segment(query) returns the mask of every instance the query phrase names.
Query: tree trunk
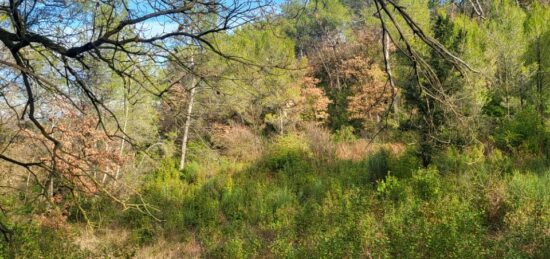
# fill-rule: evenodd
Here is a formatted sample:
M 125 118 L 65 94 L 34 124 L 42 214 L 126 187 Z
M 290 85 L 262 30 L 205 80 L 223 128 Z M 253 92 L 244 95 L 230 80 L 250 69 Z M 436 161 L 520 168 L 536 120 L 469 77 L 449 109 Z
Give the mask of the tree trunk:
M 124 118 L 123 129 L 123 134 L 126 134 L 126 130 L 128 121 L 129 111 L 129 107 L 127 99 L 127 94 L 125 91 L 124 96 Z M 119 156 L 122 157 L 124 149 L 125 141 L 125 135 L 123 135 L 123 137 L 121 140 L 121 144 L 119 152 Z M 114 178 L 115 182 L 118 178 L 120 173 L 121 168 L 119 164 L 117 167 L 117 169 Z
M 392 96 L 392 108 L 396 116 L 396 119 L 398 119 L 399 108 L 398 105 L 399 99 L 398 101 L 398 96 L 395 85 L 393 80 L 393 76 L 390 61 L 390 50 L 389 52 L 390 44 L 390 38 L 387 31 L 383 31 L 383 47 L 385 66 L 386 72 L 388 76 L 388 79 L 390 84 Z
M 196 86 L 196 78 L 193 76 L 191 80 L 191 87 L 189 96 L 188 100 L 186 117 L 182 139 L 181 150 L 181 155 L 179 169 L 183 170 L 185 166 L 185 162 L 187 149 L 187 145 L 189 130 L 191 122 L 191 118 L 193 106 L 195 92 Z
M 538 39 L 537 40 L 537 54 L 536 52 L 537 58 L 537 70 L 536 83 L 538 99 L 537 108 L 536 108 L 539 113 L 541 123 L 544 127 L 544 101 L 543 82 L 544 78 L 543 77 L 543 73 L 544 73 L 542 65 L 542 55 L 540 38 Z

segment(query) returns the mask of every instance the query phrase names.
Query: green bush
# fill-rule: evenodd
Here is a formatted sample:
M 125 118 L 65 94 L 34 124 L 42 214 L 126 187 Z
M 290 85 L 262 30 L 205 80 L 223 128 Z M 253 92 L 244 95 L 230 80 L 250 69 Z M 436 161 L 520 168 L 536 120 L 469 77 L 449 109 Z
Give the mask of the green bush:
M 364 161 L 337 161 L 328 165 L 316 164 L 297 135 L 279 136 L 269 148 L 262 162 L 245 166 L 227 161 L 219 163 L 209 177 L 203 177 L 207 170 L 201 162 L 190 162 L 185 170 L 179 171 L 172 160 L 162 161 L 158 169 L 145 176 L 141 192 L 145 201 L 159 209 L 152 211 L 162 222 L 135 210 L 128 210 L 121 216 L 114 216 L 113 204 L 100 199 L 87 199 L 83 206 L 88 210 L 97 210 L 90 214 L 92 221 L 107 216 L 117 218 L 110 221 L 101 222 L 102 226 L 117 225 L 129 230 L 126 251 L 155 245 L 159 237 L 174 238 L 175 243 L 195 237 L 201 248 L 201 256 L 216 258 L 255 258 L 259 257 L 304 258 L 510 258 L 548 258 L 550 243 L 550 172 L 539 174 L 515 172 L 511 174 L 501 172 L 495 168 L 504 161 L 508 161 L 505 155 L 497 150 L 473 166 L 464 166 L 482 154 L 479 147 L 467 148 L 465 154 L 452 150 L 441 154 L 436 163 L 442 167 L 419 169 L 418 158 L 408 151 L 396 158 L 383 150 Z M 20 225 L 14 228 L 19 235 L 11 247 L 0 243 L 0 251 L 9 259 L 16 252 L 24 257 L 78 257 L 84 254 L 71 244 L 64 244 L 70 239 L 57 232 L 34 226 Z M 71 221 L 78 222 L 79 216 L 72 216 Z M 513 168 L 519 165 L 510 163 L 506 165 Z
M 221 202 L 220 206 L 225 216 L 228 220 L 235 221 L 243 220 L 245 218 L 248 211 L 246 211 L 245 206 L 247 202 L 249 197 L 246 197 L 244 190 L 239 187 L 235 187 L 230 190 L 225 190 L 222 195 Z
M 242 239 L 238 237 L 234 237 L 227 241 L 226 241 L 223 247 L 223 257 L 232 258 L 246 258 L 246 252 L 244 247 L 245 245 Z
M 465 150 L 458 150 L 457 148 L 449 147 L 438 154 L 434 158 L 434 164 L 443 172 L 455 173 L 459 173 L 463 172 L 468 169 L 468 164 L 470 161 L 467 156 Z
M 424 200 L 428 200 L 439 196 L 441 189 L 441 185 L 440 181 L 439 172 L 436 168 L 430 168 L 426 169 L 420 169 L 413 174 L 412 182 L 414 191 L 417 196 Z
M 403 200 L 405 199 L 407 195 L 406 190 L 406 186 L 402 183 L 395 177 L 390 175 L 388 175 L 385 180 L 381 181 L 378 182 L 377 189 L 377 193 L 383 197 L 388 198 L 394 201 L 398 201 Z
M 550 175 L 548 170 L 547 173 L 541 176 L 537 176 L 532 174 L 521 174 L 517 172 L 507 178 L 507 185 L 509 200 L 509 208 L 504 220 L 507 228 L 506 232 L 503 233 L 503 237 L 499 242 L 499 247 L 502 247 L 505 258 L 506 257 L 545 258 L 550 258 L 550 216 Z
M 501 125 L 496 129 L 494 137 L 497 145 L 501 148 L 509 151 L 513 151 L 517 149 L 524 149 L 533 153 L 546 154 L 547 157 L 550 152 L 550 131 L 544 127 L 539 115 L 533 108 L 527 108 L 518 112 L 511 119 L 504 119 Z
M 68 229 L 53 229 L 40 226 L 33 221 L 22 224 L 19 224 L 12 227 L 13 234 L 10 243 L 5 243 L 3 236 L 0 242 L 0 258 L 59 258 L 63 257 L 68 258 L 86 258 L 89 256 L 86 251 L 80 250 L 70 239 Z
M 352 126 L 343 126 L 334 133 L 332 137 L 333 141 L 338 142 L 352 142 L 357 140 L 357 138 L 354 133 L 354 127 Z
M 268 169 L 275 171 L 293 171 L 310 170 L 310 163 L 308 163 L 309 157 L 312 156 L 306 141 L 305 141 L 297 135 L 289 134 L 290 135 L 278 136 L 268 148 L 266 157 L 263 159 Z
M 375 182 L 383 179 L 387 176 L 389 171 L 389 166 L 390 154 L 386 149 L 382 149 L 377 152 L 369 157 L 367 161 L 367 170 L 369 174 L 369 178 L 371 182 Z
M 189 185 L 184 181 L 182 175 L 186 173 L 179 171 L 172 160 L 167 159 L 162 161 L 160 167 L 147 178 L 143 187 L 143 192 L 145 200 L 159 209 L 155 216 L 160 219 L 164 220 L 163 224 L 168 229 L 175 231 L 182 231 L 182 222 L 184 217 L 183 202 L 189 195 Z M 140 242 L 146 242 L 151 239 L 155 232 L 149 225 L 153 224 L 154 219 L 148 215 L 134 211 L 130 211 L 127 215 L 129 223 L 139 228 L 137 233 L 133 233 L 136 240 Z
M 486 246 L 484 242 L 485 232 L 481 224 L 481 214 L 473 209 L 467 202 L 462 201 L 456 196 L 447 196 L 440 200 L 429 202 L 421 202 L 410 199 L 403 203 L 399 207 L 390 209 L 385 213 L 383 225 L 388 238 L 391 257 L 400 258 L 484 258 Z
M 185 168 L 181 174 L 181 179 L 188 183 L 193 183 L 197 181 L 198 181 L 201 167 L 199 163 L 195 161 L 191 161 L 191 162 L 186 163 Z
M 394 158 L 389 161 L 389 169 L 393 175 L 399 178 L 408 178 L 412 176 L 412 173 L 421 167 L 421 162 L 414 148 L 407 148 L 404 153 L 399 156 Z

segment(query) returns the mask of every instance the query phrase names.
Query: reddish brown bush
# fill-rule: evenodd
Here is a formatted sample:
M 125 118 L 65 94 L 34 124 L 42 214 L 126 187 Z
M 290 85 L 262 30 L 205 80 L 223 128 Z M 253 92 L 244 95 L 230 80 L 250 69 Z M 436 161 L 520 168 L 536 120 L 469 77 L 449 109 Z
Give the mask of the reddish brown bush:
M 50 117 L 51 128 L 49 135 L 59 141 L 60 145 L 57 147 L 42 134 L 24 128 L 22 135 L 26 144 L 35 147 L 36 156 L 42 161 L 47 174 L 44 178 L 57 179 L 56 185 L 65 186 L 78 192 L 89 195 L 98 193 L 106 182 L 114 180 L 118 169 L 126 163 L 127 158 L 119 153 L 120 139 L 109 137 L 104 130 L 98 127 L 97 117 L 90 115 L 83 115 L 65 109 L 62 114 Z
M 212 126 L 213 140 L 216 146 L 220 148 L 222 154 L 233 158 L 240 161 L 253 161 L 260 157 L 263 151 L 261 139 L 248 128 L 241 125 L 235 125 L 233 126 L 216 123 Z

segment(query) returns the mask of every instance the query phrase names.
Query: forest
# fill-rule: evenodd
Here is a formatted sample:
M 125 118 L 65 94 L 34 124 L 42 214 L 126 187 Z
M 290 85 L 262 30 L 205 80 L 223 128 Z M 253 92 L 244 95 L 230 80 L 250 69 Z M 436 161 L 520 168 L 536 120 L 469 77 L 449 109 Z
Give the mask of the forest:
M 546 0 L 44 0 L 0 0 L 0 258 L 550 258 L 550 2 Z

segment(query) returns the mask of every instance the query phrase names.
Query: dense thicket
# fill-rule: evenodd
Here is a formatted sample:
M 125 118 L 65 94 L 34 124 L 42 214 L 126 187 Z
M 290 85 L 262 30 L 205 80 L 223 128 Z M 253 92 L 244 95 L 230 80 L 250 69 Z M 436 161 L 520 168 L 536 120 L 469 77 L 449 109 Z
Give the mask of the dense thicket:
M 91 257 L 247 258 L 252 257 L 326 258 L 341 257 L 364 258 L 550 258 L 550 4 L 546 1 L 479 0 L 473 1 L 389 0 L 295 0 L 279 3 L 248 1 L 148 1 L 142 6 L 133 1 L 0 1 L 0 258 Z

